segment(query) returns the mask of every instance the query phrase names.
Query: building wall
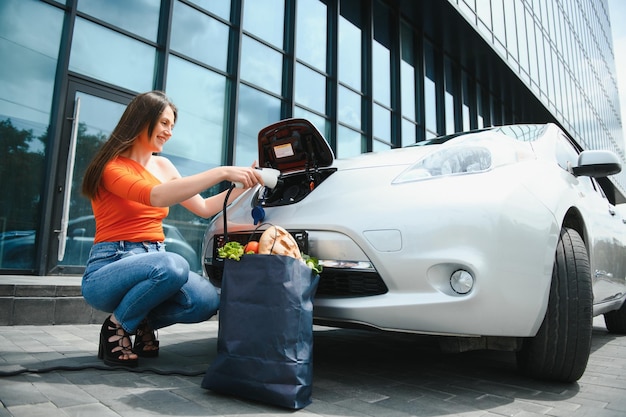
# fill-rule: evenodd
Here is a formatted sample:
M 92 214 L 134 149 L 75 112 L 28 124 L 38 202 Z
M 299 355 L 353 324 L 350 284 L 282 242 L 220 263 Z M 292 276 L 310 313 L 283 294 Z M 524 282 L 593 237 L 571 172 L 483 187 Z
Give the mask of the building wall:
M 624 148 L 622 126 L 608 5 L 607 0 L 563 0 L 540 2 L 529 0 L 448 0 L 507 64 L 568 132 L 586 149 L 609 149 L 624 158 Z
M 0 260 L 12 249 L 21 258 L 0 265 L 0 271 L 18 270 L 32 274 L 80 273 L 80 261 L 57 261 L 58 232 L 65 211 L 78 227 L 72 231 L 72 242 L 90 237 L 90 205 L 79 193 L 82 173 L 98 145 L 108 137 L 126 103 L 137 93 L 154 89 L 164 89 L 178 106 L 179 116 L 173 138 L 163 153 L 173 160 L 183 175 L 224 164 L 251 165 L 257 158 L 256 132 L 266 125 L 287 117 L 308 118 L 321 130 L 339 158 L 401 146 L 442 134 L 496 125 L 526 122 L 556 122 L 585 148 L 611 149 L 624 158 L 618 99 L 606 0 L 563 0 L 533 3 L 529 0 L 237 0 L 135 0 L 131 2 L 92 0 L 0 0 L 0 234 Z M 168 219 L 198 254 L 207 220 L 195 218 L 180 208 L 173 208 Z M 67 163 L 72 136 L 78 141 L 74 167 Z M 612 178 L 622 191 L 626 182 L 622 175 Z

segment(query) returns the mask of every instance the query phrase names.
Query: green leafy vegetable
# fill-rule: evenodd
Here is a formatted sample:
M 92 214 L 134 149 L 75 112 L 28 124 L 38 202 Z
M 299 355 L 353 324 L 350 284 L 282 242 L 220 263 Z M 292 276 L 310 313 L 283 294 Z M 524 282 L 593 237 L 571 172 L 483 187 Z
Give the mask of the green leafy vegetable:
M 218 256 L 222 258 L 235 260 L 239 261 L 241 257 L 244 253 L 244 246 L 238 242 L 228 242 L 223 246 L 218 249 Z
M 322 273 L 323 267 L 323 266 L 319 264 L 319 260 L 317 258 L 309 256 L 310 255 L 303 254 L 302 257 L 306 265 L 318 274 Z

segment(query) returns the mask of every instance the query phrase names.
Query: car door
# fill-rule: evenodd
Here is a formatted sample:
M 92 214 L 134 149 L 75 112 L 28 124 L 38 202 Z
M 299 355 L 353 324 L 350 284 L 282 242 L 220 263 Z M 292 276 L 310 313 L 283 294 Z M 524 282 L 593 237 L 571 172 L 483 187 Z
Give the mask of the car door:
M 626 292 L 626 248 L 625 244 L 626 226 L 616 208 L 608 199 L 596 180 L 588 177 L 580 177 L 579 179 L 583 185 L 585 206 L 588 211 L 586 218 L 587 228 L 589 232 L 588 245 L 590 252 L 590 258 L 594 292 L 594 303 L 598 304 L 612 300 L 621 296 Z

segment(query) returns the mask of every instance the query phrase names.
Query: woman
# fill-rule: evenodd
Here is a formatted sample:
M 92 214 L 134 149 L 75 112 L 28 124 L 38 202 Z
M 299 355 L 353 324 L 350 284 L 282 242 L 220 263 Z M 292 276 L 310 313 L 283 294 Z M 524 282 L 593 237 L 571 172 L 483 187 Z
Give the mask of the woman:
M 168 214 L 168 207 L 179 203 L 193 213 L 204 218 L 217 214 L 223 206 L 224 192 L 205 199 L 198 193 L 223 181 L 240 182 L 246 189 L 262 181 L 257 170 L 250 167 L 221 166 L 187 177 L 182 177 L 172 163 L 164 157 L 156 155 L 170 138 L 177 118 L 177 109 L 161 91 L 153 91 L 136 96 L 129 104 L 111 135 L 98 152 L 87 169 L 83 180 L 82 191 L 91 201 L 96 221 L 96 234 L 82 281 L 82 292 L 86 301 L 96 309 L 112 313 L 103 323 L 100 335 L 99 356 L 107 365 L 137 366 L 138 356 L 157 357 L 159 345 L 153 330 L 177 323 L 192 323 L 206 320 L 216 314 L 219 304 L 219 295 L 209 281 L 189 270 L 189 265 L 180 255 L 165 251 L 162 221 Z M 242 193 L 241 188 L 232 191 L 233 198 Z M 129 337 L 135 333 L 134 347 Z

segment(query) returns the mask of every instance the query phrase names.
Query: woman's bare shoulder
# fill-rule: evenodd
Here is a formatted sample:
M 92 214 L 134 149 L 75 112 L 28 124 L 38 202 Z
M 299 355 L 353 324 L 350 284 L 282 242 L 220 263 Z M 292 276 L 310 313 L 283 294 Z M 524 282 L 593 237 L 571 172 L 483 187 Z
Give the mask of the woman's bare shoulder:
M 163 181 L 164 180 L 169 180 L 180 177 L 180 175 L 174 164 L 166 157 L 158 155 L 153 155 L 151 159 L 150 164 L 149 170 L 156 176 Z

